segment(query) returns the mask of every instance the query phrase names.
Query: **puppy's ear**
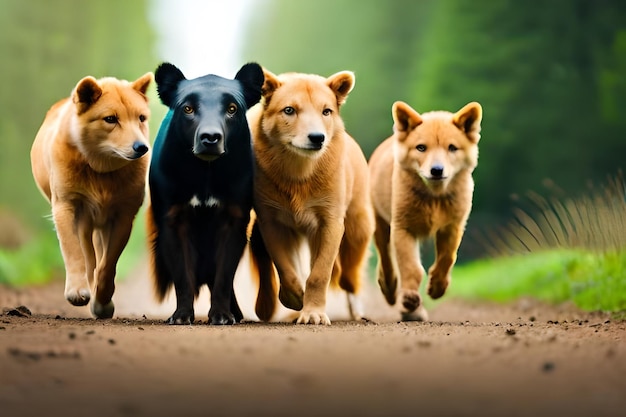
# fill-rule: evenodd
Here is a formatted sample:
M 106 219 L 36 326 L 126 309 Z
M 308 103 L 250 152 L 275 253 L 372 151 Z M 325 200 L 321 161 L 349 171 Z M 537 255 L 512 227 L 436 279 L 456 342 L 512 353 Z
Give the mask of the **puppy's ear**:
M 326 81 L 328 86 L 335 94 L 337 98 L 337 103 L 340 107 L 346 100 L 348 95 L 354 87 L 355 83 L 355 76 L 353 72 L 349 71 L 342 71 L 328 77 Z
M 145 95 L 150 84 L 153 81 L 154 77 L 152 72 L 148 72 L 136 80 L 131 84 L 134 89 L 144 95 Z
M 78 114 L 81 114 L 88 110 L 102 95 L 102 90 L 95 78 L 91 76 L 87 76 L 80 80 L 77 84 L 72 94 L 72 100 L 76 105 L 78 110 Z
M 169 63 L 163 63 L 155 70 L 155 78 L 157 85 L 157 92 L 163 104 L 169 107 L 172 105 L 180 82 L 186 79 L 183 73 L 175 66 Z
M 400 101 L 395 101 L 392 107 L 392 115 L 394 122 L 394 130 L 401 132 L 408 132 L 412 130 L 422 123 L 422 119 L 419 113 L 414 110 L 413 108 L 404 102 Z
M 276 75 L 263 67 L 264 81 L 262 88 L 262 95 L 265 101 L 266 106 L 268 104 L 275 90 L 280 87 L 281 83 Z
M 477 143 L 480 139 L 481 124 L 482 116 L 482 106 L 477 102 L 470 102 L 453 115 L 453 123 L 461 130 L 462 130 L 473 143 Z
M 252 107 L 260 100 L 262 93 L 262 89 L 264 82 L 264 76 L 262 67 L 256 63 L 247 63 L 236 74 L 235 79 L 241 82 L 243 86 L 245 100 L 248 108 Z

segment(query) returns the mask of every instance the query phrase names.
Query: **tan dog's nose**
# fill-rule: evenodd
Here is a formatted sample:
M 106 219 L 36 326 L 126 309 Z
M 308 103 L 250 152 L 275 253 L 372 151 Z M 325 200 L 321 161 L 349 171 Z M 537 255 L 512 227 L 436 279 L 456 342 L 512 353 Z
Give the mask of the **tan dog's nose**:
M 320 149 L 321 149 L 322 146 L 325 140 L 325 136 L 323 133 L 319 133 L 315 132 L 317 133 L 312 133 L 308 134 L 308 138 L 311 143 L 315 148 Z
M 443 166 L 439 165 L 433 165 L 431 168 L 430 172 L 432 177 L 435 178 L 440 178 L 443 176 L 444 168 Z
M 149 148 L 147 145 L 140 141 L 135 141 L 133 144 L 132 148 L 135 153 L 134 158 L 138 158 L 142 156 L 148 152 Z

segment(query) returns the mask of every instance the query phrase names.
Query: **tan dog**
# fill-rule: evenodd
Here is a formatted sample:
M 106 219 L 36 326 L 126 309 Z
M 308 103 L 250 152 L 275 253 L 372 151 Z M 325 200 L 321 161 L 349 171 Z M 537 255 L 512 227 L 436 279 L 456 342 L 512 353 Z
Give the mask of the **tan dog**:
M 266 70 L 262 104 L 249 114 L 256 162 L 255 187 L 255 206 L 258 230 L 263 238 L 260 244 L 253 231 L 252 242 L 253 255 L 257 256 L 264 251 L 263 242 L 278 272 L 280 283 L 279 299 L 286 307 L 301 311 L 297 323 L 331 324 L 325 310 L 327 290 L 331 281 L 349 293 L 349 305 L 353 318 L 359 318 L 361 314 L 353 296 L 359 289 L 363 264 L 374 227 L 372 211 L 368 193 L 367 162 L 358 144 L 346 132 L 338 111 L 355 83 L 353 72 L 343 71 L 326 78 L 316 75 L 290 73 L 277 76 Z M 264 257 L 260 265 L 260 289 L 257 301 L 257 313 L 262 320 L 269 320 L 274 311 L 276 295 L 271 261 Z M 300 264 L 300 245 L 303 240 L 310 248 L 310 274 L 306 277 L 306 267 Z M 306 279 L 306 289 L 302 289 L 302 281 Z
M 90 310 L 97 319 L 113 317 L 114 307 L 112 300 L 117 262 L 129 238 L 134 218 L 143 201 L 148 157 L 143 157 L 149 150 L 148 118 L 150 113 L 146 92 L 154 75 L 148 73 L 131 83 L 113 78 L 96 79 L 89 76 L 79 81 L 70 97 L 57 102 L 48 112 L 32 146 L 31 161 L 34 178 L 40 190 L 51 204 L 53 218 L 66 268 L 65 298 L 73 305 L 86 305 L 95 294 Z
M 421 304 L 419 289 L 424 273 L 424 269 L 416 252 L 416 241 L 422 241 L 430 237 L 435 237 L 436 259 L 429 272 L 428 294 L 435 299 L 443 296 L 450 282 L 451 272 L 471 209 L 474 185 L 472 173 L 477 164 L 482 112 L 481 106 L 477 103 L 470 103 L 454 114 L 442 111 L 419 114 L 406 103 L 395 102 L 392 109 L 395 132 L 374 151 L 369 162 L 372 199 L 376 215 L 375 241 L 379 256 L 378 281 L 388 303 L 395 304 L 398 278 L 402 281 L 400 295 L 403 308 L 403 320 L 426 320 L 426 313 Z

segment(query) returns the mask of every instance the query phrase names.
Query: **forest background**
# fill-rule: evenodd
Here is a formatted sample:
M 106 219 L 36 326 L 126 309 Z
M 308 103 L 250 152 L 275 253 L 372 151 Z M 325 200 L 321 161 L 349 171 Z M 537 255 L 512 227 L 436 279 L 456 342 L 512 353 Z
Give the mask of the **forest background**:
M 480 101 L 484 110 L 479 165 L 474 174 L 476 185 L 474 207 L 459 257 L 460 263 L 488 255 L 493 236 L 516 220 L 516 209 L 528 203 L 528 196 L 534 193 L 551 198 L 577 198 L 594 192 L 600 185 L 619 175 L 626 150 L 626 2 L 615 0 L 553 0 L 549 1 L 479 0 L 350 0 L 334 1 L 242 0 L 234 2 L 245 11 L 230 23 L 238 29 L 237 66 L 221 76 L 232 77 L 242 63 L 255 60 L 275 73 L 295 71 L 328 75 L 344 69 L 356 72 L 356 86 L 341 111 L 348 131 L 357 139 L 367 156 L 392 131 L 391 104 L 402 99 L 421 112 L 440 109 L 454 111 L 471 101 Z M 0 0 L 0 75 L 3 81 L 0 97 L 0 251 L 5 254 L 22 252 L 29 263 L 42 263 L 42 275 L 62 274 L 62 262 L 49 218 L 49 207 L 33 183 L 29 158 L 30 147 L 47 109 L 57 100 L 68 95 L 78 80 L 86 75 L 134 79 L 171 57 L 157 48 L 161 32 L 179 30 L 151 17 L 151 9 L 167 0 L 100 1 L 58 0 Z M 155 137 L 164 108 L 151 88 L 151 138 Z M 205 15 L 205 24 L 194 33 L 218 40 L 230 35 L 212 29 L 219 16 Z M 143 251 L 142 219 L 138 220 L 129 250 Z M 0 256 L 0 283 L 13 267 L 7 257 Z M 191 6 L 187 13 L 198 13 L 191 2 L 174 2 L 170 5 Z M 217 73 L 209 63 L 203 73 Z M 197 56 L 210 63 L 202 49 Z

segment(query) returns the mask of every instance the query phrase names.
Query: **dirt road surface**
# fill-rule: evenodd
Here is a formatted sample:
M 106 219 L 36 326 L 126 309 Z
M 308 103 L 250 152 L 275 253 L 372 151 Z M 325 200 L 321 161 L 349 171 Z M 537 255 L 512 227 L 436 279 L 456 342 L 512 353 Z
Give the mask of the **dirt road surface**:
M 330 299 L 331 327 L 289 324 L 289 314 L 283 310 L 280 323 L 257 323 L 252 312 L 254 290 L 245 277 L 237 276 L 237 291 L 247 322 L 230 327 L 207 326 L 208 293 L 202 293 L 195 312 L 202 323 L 189 326 L 170 326 L 162 323 L 175 308 L 172 296 L 162 305 L 155 303 L 145 269 L 141 269 L 118 285 L 114 299 L 117 307 L 114 320 L 91 320 L 87 307 L 75 308 L 64 301 L 62 283 L 19 289 L 0 287 L 0 417 L 40 416 L 149 416 L 352 416 L 359 417 L 380 416 L 626 416 L 626 322 L 611 320 L 608 315 L 583 313 L 570 306 L 551 307 L 528 299 L 504 305 L 443 300 L 430 313 L 430 322 L 398 323 L 396 311 L 387 306 L 376 288 L 365 288 L 364 307 L 371 321 L 349 322 L 342 293 Z

